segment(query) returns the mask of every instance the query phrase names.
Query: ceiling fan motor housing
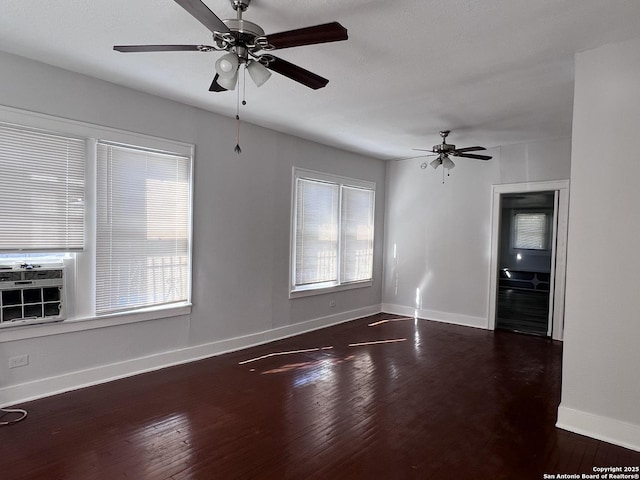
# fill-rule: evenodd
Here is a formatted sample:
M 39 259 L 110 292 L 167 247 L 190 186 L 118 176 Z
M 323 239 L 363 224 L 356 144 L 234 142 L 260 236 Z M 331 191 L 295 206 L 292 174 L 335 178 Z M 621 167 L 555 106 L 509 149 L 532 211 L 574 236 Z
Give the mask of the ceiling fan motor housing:
M 231 35 L 236 39 L 230 44 L 221 43 L 221 47 L 226 50 L 231 51 L 237 54 L 242 62 L 248 61 L 249 52 L 254 52 L 262 49 L 261 45 L 256 43 L 256 39 L 264 36 L 264 30 L 258 25 L 252 22 L 240 19 L 225 19 L 223 21 L 231 31 Z
M 238 19 L 225 19 L 223 21 L 231 31 L 240 36 L 246 36 L 248 40 L 252 40 L 257 37 L 264 36 L 264 30 L 258 25 L 252 22 L 246 20 Z
M 443 143 L 433 146 L 433 151 L 436 153 L 441 153 L 446 154 L 455 151 L 455 146 L 456 145 Z

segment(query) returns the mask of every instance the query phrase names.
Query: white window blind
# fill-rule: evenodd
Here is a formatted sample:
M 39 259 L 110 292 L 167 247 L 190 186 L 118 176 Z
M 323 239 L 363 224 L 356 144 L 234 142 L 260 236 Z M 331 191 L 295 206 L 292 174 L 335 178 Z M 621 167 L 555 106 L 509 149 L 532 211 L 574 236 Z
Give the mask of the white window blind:
M 190 297 L 190 197 L 191 158 L 185 156 L 103 143 L 98 143 L 97 162 L 96 314 L 101 314 L 141 307 L 188 301 Z
M 341 278 L 343 282 L 353 282 L 365 280 L 372 278 L 373 256 L 373 222 L 374 194 L 373 190 L 343 186 L 342 191 L 342 201 L 341 230 L 342 234 L 341 245 L 342 254 L 341 265 L 342 273 Z
M 334 184 L 298 178 L 297 183 L 296 202 L 297 206 L 296 227 L 296 254 L 295 281 L 296 285 L 306 285 L 316 283 L 337 281 L 338 214 L 339 196 L 339 186 Z
M 547 215 L 543 213 L 519 213 L 515 215 L 515 225 L 514 248 L 519 249 L 544 250 L 547 248 Z
M 371 280 L 373 268 L 374 216 L 374 202 L 375 192 L 373 188 L 354 186 L 346 183 L 351 180 L 328 175 L 314 174 L 321 178 L 310 178 L 305 174 L 297 174 L 295 180 L 295 192 L 293 246 L 293 290 L 309 290 Z
M 63 251 L 80 250 L 84 248 L 84 184 L 86 148 L 84 140 L 25 128 L 0 124 L 0 225 L 0 251 Z

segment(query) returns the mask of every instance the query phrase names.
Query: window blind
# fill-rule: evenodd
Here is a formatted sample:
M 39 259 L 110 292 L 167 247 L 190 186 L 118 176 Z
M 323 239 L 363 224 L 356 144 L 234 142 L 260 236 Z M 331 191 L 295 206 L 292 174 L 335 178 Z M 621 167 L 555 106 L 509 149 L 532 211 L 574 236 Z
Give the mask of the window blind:
M 297 210 L 295 239 L 296 243 L 295 274 L 295 285 L 303 285 L 325 282 L 337 282 L 338 260 L 337 253 L 338 245 L 339 185 L 313 180 L 298 178 L 296 184 L 296 206 Z
M 341 282 L 352 282 L 366 280 L 372 278 L 373 258 L 373 244 L 374 234 L 373 230 L 374 194 L 373 190 L 343 186 L 342 190 L 341 239 Z
M 515 215 L 515 235 L 514 248 L 519 249 L 524 249 L 543 250 L 547 248 L 547 215 L 543 213 L 520 213 Z
M 64 251 L 81 250 L 84 246 L 84 185 L 86 148 L 84 140 L 10 125 L 0 125 L 0 204 L 0 251 Z
M 101 314 L 127 309 L 187 301 L 190 297 L 189 265 L 191 202 L 191 159 L 181 155 L 150 151 L 133 147 L 101 143 L 97 147 L 97 169 L 96 282 L 96 313 Z

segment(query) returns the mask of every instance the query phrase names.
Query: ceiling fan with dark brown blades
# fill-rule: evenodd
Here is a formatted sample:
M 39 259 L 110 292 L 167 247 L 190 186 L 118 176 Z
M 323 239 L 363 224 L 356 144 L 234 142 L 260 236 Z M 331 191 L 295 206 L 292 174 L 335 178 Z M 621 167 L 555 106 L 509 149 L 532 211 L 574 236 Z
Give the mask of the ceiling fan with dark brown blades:
M 261 86 L 271 76 L 271 70 L 313 89 L 317 89 L 327 86 L 328 80 L 303 68 L 271 55 L 270 51 L 285 48 L 347 40 L 347 30 L 337 22 L 328 23 L 267 35 L 259 25 L 243 19 L 242 16 L 252 0 L 229 0 L 237 15 L 235 19 L 220 20 L 201 0 L 173 0 L 210 30 L 213 35 L 213 45 L 119 45 L 112 47 L 117 51 L 125 53 L 142 52 L 197 51 L 201 52 L 224 51 L 228 52 L 217 60 L 215 66 L 216 74 L 209 90 L 219 92 L 236 89 L 239 67 L 243 65 L 257 86 Z
M 450 170 L 454 168 L 455 164 L 450 157 L 469 158 L 481 160 L 491 160 L 491 156 L 470 153 L 468 152 L 483 151 L 487 149 L 481 146 L 477 146 L 458 148 L 455 145 L 446 143 L 446 139 L 450 131 L 445 130 L 438 132 L 442 138 L 442 143 L 434 146 L 432 149 L 412 149 L 418 151 L 429 152 L 434 155 L 428 154 L 424 156 L 436 156 L 436 158 L 430 162 L 425 162 L 421 164 L 421 168 L 426 169 L 430 164 L 435 170 L 438 166 L 442 165 L 444 169 Z

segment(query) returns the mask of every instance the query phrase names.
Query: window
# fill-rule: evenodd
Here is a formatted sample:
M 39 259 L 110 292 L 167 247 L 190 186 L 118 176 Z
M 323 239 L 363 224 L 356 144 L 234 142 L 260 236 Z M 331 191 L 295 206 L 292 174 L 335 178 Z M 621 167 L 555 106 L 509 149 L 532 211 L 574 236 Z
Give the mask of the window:
M 370 189 L 351 187 L 343 185 L 341 201 L 341 282 L 355 282 L 368 280 L 372 279 L 373 257 L 374 191 Z
M 0 124 L 0 163 L 2 170 L 0 177 L 0 225 L 0 251 L 12 252 L 35 251 L 61 251 L 80 250 L 84 248 L 84 179 L 86 153 L 85 140 L 22 127 Z
M 60 293 L 62 317 L 68 320 L 100 319 L 100 322 L 77 322 L 67 324 L 65 331 L 90 329 L 106 324 L 120 324 L 184 314 L 190 311 L 191 289 L 191 206 L 193 145 L 16 109 L 0 106 L 0 265 L 7 269 L 17 269 L 23 263 L 46 268 L 64 265 L 64 280 Z M 12 330 L 16 338 L 28 338 L 47 334 L 44 328 Z M 1 327 L 9 327 L 20 323 L 0 319 Z M 23 317 L 31 324 L 31 317 L 25 308 Z M 5 282 L 5 290 L 14 289 Z
M 127 309 L 187 301 L 189 297 L 190 203 L 190 157 L 104 143 L 98 143 L 97 162 L 96 314 L 101 314 Z
M 297 169 L 294 172 L 294 191 L 292 249 L 292 274 L 291 291 L 296 292 L 349 285 L 355 285 L 371 281 L 373 268 L 374 214 L 375 184 L 366 182 Z
M 514 237 L 513 249 L 544 250 L 548 249 L 548 215 L 545 213 L 516 213 L 514 216 Z
M 300 178 L 298 178 L 296 184 L 296 200 L 295 273 L 295 286 L 301 286 L 328 282 L 335 283 L 338 279 L 337 261 L 338 241 L 338 223 L 339 185 Z

